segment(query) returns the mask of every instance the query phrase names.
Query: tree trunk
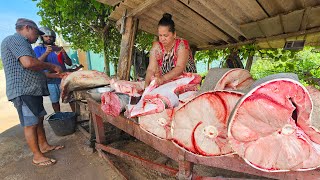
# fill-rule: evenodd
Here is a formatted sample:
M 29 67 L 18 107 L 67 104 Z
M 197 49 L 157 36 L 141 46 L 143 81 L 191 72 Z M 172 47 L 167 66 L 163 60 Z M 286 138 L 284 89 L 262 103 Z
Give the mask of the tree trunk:
M 253 61 L 253 57 L 254 56 L 250 55 L 247 60 L 247 61 L 245 69 L 249 71 L 251 70 L 251 68 Z
M 240 68 L 244 69 L 244 67 L 238 54 L 238 51 L 236 50 L 231 50 L 231 52 L 226 61 L 228 69 L 229 68 Z
M 102 33 L 103 39 L 103 50 L 104 58 L 105 72 L 109 77 L 110 75 L 110 58 L 108 52 L 108 31 L 106 31 Z

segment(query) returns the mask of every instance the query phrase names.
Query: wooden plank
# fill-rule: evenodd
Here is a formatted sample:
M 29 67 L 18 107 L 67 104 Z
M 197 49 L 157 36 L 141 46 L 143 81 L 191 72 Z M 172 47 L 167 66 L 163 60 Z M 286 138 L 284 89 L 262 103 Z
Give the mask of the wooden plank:
M 268 16 L 263 10 L 257 2 L 256 0 L 244 0 L 246 1 L 233 0 L 232 3 L 233 4 L 237 6 L 238 7 L 232 7 L 231 10 L 232 10 L 240 14 L 240 13 L 246 16 L 247 21 L 246 19 L 243 23 L 242 21 L 241 24 L 249 22 L 256 21 L 263 19 L 268 18 Z M 237 17 L 235 16 L 234 16 L 235 18 Z M 229 11 L 228 9 L 227 11 Z
M 214 24 L 221 29 L 222 29 L 228 34 L 235 39 L 238 40 L 240 35 L 245 36 L 240 29 L 237 24 L 232 21 L 233 20 L 228 21 L 227 18 L 229 18 L 224 16 L 218 12 L 214 11 L 210 8 L 200 3 L 202 1 L 193 1 L 185 0 L 181 0 L 179 1 L 183 3 L 187 6 L 198 12 L 200 15 L 204 17 L 209 21 Z
M 196 32 L 197 30 L 192 24 L 188 23 L 182 19 L 177 18 L 181 15 L 177 13 L 173 18 L 176 28 L 177 31 L 184 32 L 183 34 L 185 34 L 189 37 L 191 37 L 197 39 L 197 41 L 205 42 L 209 42 L 215 40 L 213 39 L 207 35 L 201 32 Z M 144 14 L 143 16 L 149 17 L 155 21 L 156 27 L 157 29 L 158 25 L 158 22 L 162 17 L 163 14 L 162 11 L 153 9 L 150 9 L 149 13 Z M 163 12 L 168 12 L 169 10 L 170 9 L 162 8 Z M 178 35 L 182 37 L 182 34 L 181 36 L 180 33 Z
M 312 46 L 319 46 L 320 44 L 320 40 L 319 42 L 320 37 L 320 33 L 316 33 L 312 34 L 308 34 L 306 37 L 306 40 L 305 45 Z
M 168 0 L 161 4 L 162 8 L 166 7 L 171 9 L 171 12 L 175 14 L 179 13 L 181 14 L 181 18 L 179 19 L 186 19 L 186 20 L 189 24 L 193 24 L 195 28 L 212 38 L 218 40 L 220 39 L 226 42 L 228 41 L 229 37 L 219 30 L 213 26 L 199 15 L 192 11 L 192 10 L 188 8 L 182 3 L 178 1 L 174 0 Z M 184 9 L 183 10 L 183 11 L 180 10 Z
M 117 77 L 122 80 L 129 80 L 130 75 L 130 71 L 132 55 L 134 45 L 134 41 L 137 30 L 138 24 L 137 20 L 132 17 L 127 17 L 125 23 L 125 32 L 122 36 L 120 54 L 118 68 L 117 73 Z
M 257 43 L 257 46 L 262 49 L 266 49 L 271 48 L 268 43 L 269 42 L 261 42 Z
M 138 7 L 140 3 L 130 0 L 126 0 L 122 2 L 122 4 L 132 9 L 134 9 Z
M 178 170 L 174 168 L 158 163 L 148 160 L 136 155 L 128 153 L 129 152 L 122 151 L 112 147 L 101 144 L 96 143 L 96 147 L 97 149 L 101 149 L 109 153 L 121 158 L 131 161 L 135 162 L 136 164 L 148 169 L 151 169 L 159 172 L 163 174 L 165 174 L 169 176 L 175 176 L 178 174 Z
M 303 9 L 309 7 L 320 5 L 320 4 L 319 0 L 299 0 L 295 1 L 297 6 L 298 5 L 299 5 L 297 9 Z
M 309 7 L 305 9 L 304 10 L 303 16 L 301 21 L 300 30 L 306 30 L 308 23 L 311 7 Z
M 294 1 L 292 0 L 281 0 L 283 1 L 275 0 L 258 0 L 258 1 L 261 5 L 271 17 L 280 14 L 292 11 L 298 8 L 296 6 Z
M 160 2 L 162 1 L 160 0 L 149 0 L 145 1 L 145 2 L 141 4 L 136 8 L 131 11 L 129 11 L 128 16 L 138 16 L 142 14 L 148 10 L 152 7 L 156 5 Z
M 271 48 L 283 48 L 285 44 L 285 40 L 283 39 L 278 39 L 276 40 L 268 41 L 268 45 L 269 44 Z
M 221 14 L 222 17 L 227 18 L 226 21 L 230 21 L 234 23 L 235 24 L 241 24 L 245 23 L 249 21 L 247 16 L 240 10 L 238 12 L 238 8 L 239 8 L 234 1 L 235 0 L 221 1 L 217 0 L 213 1 L 207 0 L 199 0 L 199 2 L 204 3 L 205 3 L 205 6 L 208 6 L 211 10 L 220 14 Z
M 313 28 L 315 27 L 319 27 L 320 25 L 320 7 L 318 6 L 319 7 L 311 8 L 309 18 L 308 17 L 307 29 Z
M 125 173 L 123 169 L 121 169 L 117 168 L 107 155 L 100 149 L 98 148 L 96 148 L 99 154 L 99 156 L 103 158 L 108 164 L 112 169 L 112 170 L 116 171 L 118 175 L 117 179 L 125 180 L 129 180 L 129 176 Z
M 282 22 L 284 31 L 286 33 L 295 32 L 299 31 L 301 22 L 303 17 L 304 11 L 306 10 L 296 10 L 298 11 L 294 11 L 285 15 L 280 15 L 281 17 Z
M 198 46 L 199 51 L 200 50 L 211 49 L 221 49 L 233 47 L 236 47 L 248 44 L 263 42 L 268 41 L 279 39 L 283 39 L 296 36 L 320 32 L 320 27 L 316 27 L 318 28 L 313 28 L 308 30 L 291 33 L 284 34 L 278 35 L 273 36 L 265 38 L 258 38 L 250 40 L 245 41 L 243 42 L 231 44 L 218 46 L 211 45 L 203 46 Z
M 124 5 L 120 4 L 120 6 L 116 7 L 116 9 L 110 14 L 109 19 L 114 20 L 112 21 L 117 21 L 122 18 L 123 13 L 127 10 L 128 11 L 129 11 L 132 9 Z
M 274 17 L 268 18 L 257 22 L 260 28 L 267 38 L 268 37 L 276 35 L 283 34 L 283 30 L 282 28 L 280 16 L 276 16 Z
M 190 44 L 194 44 L 195 45 L 203 43 L 203 42 L 191 35 L 191 36 L 187 34 L 184 32 L 180 31 L 180 28 L 179 28 L 177 29 L 176 30 L 177 36 L 180 37 L 181 37 L 188 40 Z M 151 17 L 150 19 L 148 16 L 144 15 L 144 17 L 142 17 L 138 18 L 142 21 L 141 24 L 144 23 L 146 23 L 142 26 L 149 26 L 150 28 L 154 29 L 155 35 L 158 35 L 157 27 L 159 26 L 157 24 L 153 24 L 151 23 L 155 21 L 150 22 Z M 151 24 L 151 27 L 150 26 Z
M 251 39 L 259 37 L 265 37 L 265 36 L 261 30 L 257 22 L 253 22 L 251 23 L 240 25 L 240 29 L 244 32 L 247 38 L 247 39 Z

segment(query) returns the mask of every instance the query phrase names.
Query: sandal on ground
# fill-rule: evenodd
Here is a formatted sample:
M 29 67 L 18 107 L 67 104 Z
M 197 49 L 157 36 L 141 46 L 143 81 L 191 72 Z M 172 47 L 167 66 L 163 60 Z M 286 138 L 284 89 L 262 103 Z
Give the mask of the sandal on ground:
M 66 146 L 60 145 L 55 145 L 57 146 L 53 146 L 53 148 L 43 151 L 41 152 L 43 153 L 47 153 L 51 151 L 59 150 L 64 148 Z
M 34 159 L 32 162 L 33 165 L 40 167 L 45 167 L 54 165 L 57 161 L 54 159 L 50 159 L 45 161 L 39 162 L 34 162 Z

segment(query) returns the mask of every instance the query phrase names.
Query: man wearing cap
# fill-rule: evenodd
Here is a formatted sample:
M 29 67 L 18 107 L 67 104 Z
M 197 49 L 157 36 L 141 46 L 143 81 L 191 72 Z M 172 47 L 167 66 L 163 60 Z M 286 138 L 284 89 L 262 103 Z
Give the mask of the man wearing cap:
M 39 166 L 47 166 L 55 164 L 57 160 L 49 158 L 44 155 L 47 151 L 64 148 L 61 146 L 52 146 L 48 144 L 43 126 L 43 122 L 46 112 L 43 106 L 43 96 L 49 95 L 46 81 L 46 77 L 42 70 L 46 69 L 52 72 L 60 73 L 62 72 L 61 67 L 48 63 L 39 61 L 36 57 L 31 45 L 31 44 L 36 42 L 39 36 L 44 33 L 38 29 L 37 25 L 32 20 L 21 18 L 16 21 L 16 33 L 5 38 L 1 44 L 1 54 L 6 80 L 6 94 L 9 101 L 13 102 L 14 105 L 18 112 L 21 126 L 24 128 L 24 134 L 28 145 L 33 154 L 32 164 Z
M 71 60 L 64 49 L 55 45 L 56 36 L 55 32 L 47 27 L 40 27 L 40 30 L 46 34 L 41 35 L 40 37 L 41 41 L 42 41 L 40 45 L 34 48 L 35 53 L 37 58 L 41 61 L 51 63 L 60 66 L 65 73 L 67 70 L 65 64 L 69 65 L 69 66 L 73 65 Z M 56 74 L 57 73 L 51 73 L 47 71 L 45 71 L 45 73 L 48 79 L 47 81 L 50 94 L 50 98 L 54 112 L 60 112 L 60 102 L 59 104 L 60 96 L 61 92 L 60 91 L 61 76 Z M 74 104 L 69 103 L 71 104 L 70 105 L 73 111 L 74 111 Z

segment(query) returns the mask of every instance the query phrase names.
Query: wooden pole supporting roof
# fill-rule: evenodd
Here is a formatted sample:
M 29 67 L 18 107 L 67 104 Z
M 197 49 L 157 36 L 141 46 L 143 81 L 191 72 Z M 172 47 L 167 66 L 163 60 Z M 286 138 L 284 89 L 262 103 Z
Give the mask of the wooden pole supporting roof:
M 117 76 L 120 79 L 125 80 L 129 80 L 130 76 L 130 68 L 132 63 L 132 59 L 134 47 L 134 42 L 138 27 L 138 19 L 134 18 L 131 16 L 132 17 L 127 17 L 125 21 L 125 25 L 124 33 L 122 36 L 120 54 L 118 65 Z

